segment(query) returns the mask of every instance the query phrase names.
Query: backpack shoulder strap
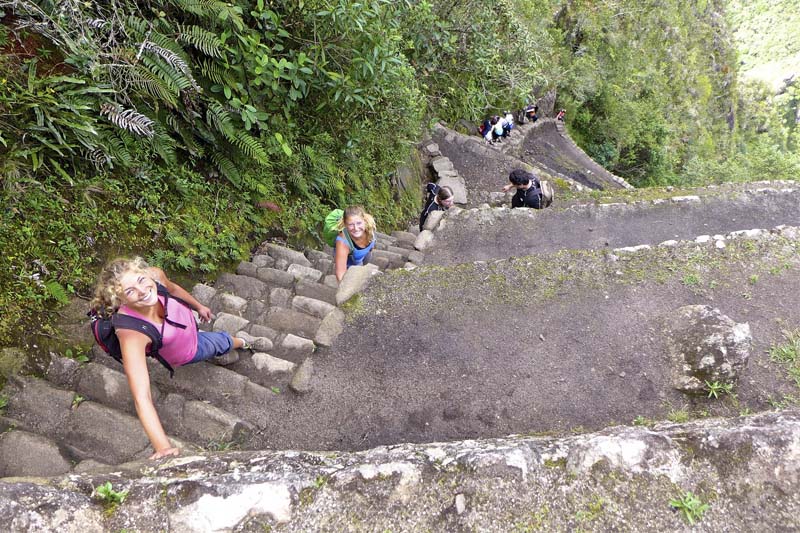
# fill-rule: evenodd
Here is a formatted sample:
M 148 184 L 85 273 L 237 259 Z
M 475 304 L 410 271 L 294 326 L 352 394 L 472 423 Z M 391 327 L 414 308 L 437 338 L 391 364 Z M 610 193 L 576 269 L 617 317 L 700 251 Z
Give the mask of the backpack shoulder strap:
M 159 351 L 162 345 L 162 333 L 152 324 L 146 321 L 133 316 L 118 313 L 114 313 L 111 318 L 114 329 L 130 329 L 145 334 L 151 341 L 149 351 L 145 354 L 156 359 L 170 372 L 170 378 L 174 373 L 173 367 L 160 355 Z

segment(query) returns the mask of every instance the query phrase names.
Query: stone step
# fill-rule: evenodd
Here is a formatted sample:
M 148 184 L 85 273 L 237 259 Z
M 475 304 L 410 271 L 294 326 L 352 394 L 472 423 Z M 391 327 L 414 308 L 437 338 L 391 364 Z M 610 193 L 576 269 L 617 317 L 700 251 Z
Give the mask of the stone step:
M 19 421 L 19 429 L 38 434 L 60 443 L 75 460 L 93 459 L 108 464 L 115 464 L 148 456 L 152 452 L 149 441 L 137 418 L 112 408 L 90 401 L 84 401 L 73 392 L 57 389 L 41 379 L 18 376 L 11 379 L 4 390 L 9 397 L 7 412 L 9 417 Z
M 53 439 L 40 435 L 19 429 L 9 429 L 0 434 L 0 478 L 22 476 L 34 476 L 47 477 L 60 475 L 68 472 L 72 469 L 73 465 L 68 453 Z
M 151 396 L 164 425 L 165 429 L 179 438 L 204 446 L 209 442 L 217 440 L 242 440 L 255 429 L 251 424 L 215 406 L 202 402 L 187 400 L 176 394 L 163 395 L 156 387 L 151 384 Z M 75 361 L 67 358 L 53 357 L 47 377 L 53 376 L 58 385 L 73 389 L 82 397 L 132 415 L 137 415 L 126 376 L 122 371 L 94 362 L 81 365 L 73 372 L 67 371 Z M 70 374 L 71 380 L 64 379 L 65 374 Z

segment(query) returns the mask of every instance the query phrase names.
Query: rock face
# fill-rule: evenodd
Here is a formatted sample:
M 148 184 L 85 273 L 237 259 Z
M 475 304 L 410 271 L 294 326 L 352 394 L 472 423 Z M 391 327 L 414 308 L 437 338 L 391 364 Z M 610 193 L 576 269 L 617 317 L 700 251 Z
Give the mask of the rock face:
M 0 529 L 4 531 L 263 531 L 302 532 L 379 531 L 488 532 L 537 531 L 694 531 L 671 506 L 669 501 L 691 491 L 710 507 L 698 520 L 702 531 L 796 531 L 800 524 L 800 411 L 794 410 L 726 420 L 711 419 L 685 424 L 665 424 L 651 429 L 621 426 L 595 433 L 561 438 L 515 437 L 434 444 L 403 444 L 350 453 L 294 452 L 230 452 L 206 456 L 183 456 L 156 463 L 129 463 L 90 473 L 74 473 L 67 479 L 8 480 L 0 485 Z M 109 514 L 92 488 L 109 481 L 115 491 L 129 491 L 126 500 Z
M 675 388 L 690 394 L 702 394 L 708 391 L 707 383 L 734 384 L 750 355 L 751 341 L 750 326 L 745 323 L 737 323 L 716 309 L 706 305 L 693 305 L 679 308 L 673 315 L 667 318 L 668 351 L 673 370 L 672 381 Z

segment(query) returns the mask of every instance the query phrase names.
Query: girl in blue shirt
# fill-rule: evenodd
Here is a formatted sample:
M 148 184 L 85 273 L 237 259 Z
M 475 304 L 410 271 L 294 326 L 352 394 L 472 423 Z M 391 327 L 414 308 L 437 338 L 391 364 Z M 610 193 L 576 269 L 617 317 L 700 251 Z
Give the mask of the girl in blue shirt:
M 369 261 L 370 255 L 376 243 L 375 235 L 376 225 L 373 217 L 365 212 L 361 206 L 351 206 L 345 209 L 340 225 L 340 233 L 336 238 L 334 256 L 335 274 L 337 279 L 340 283 L 347 269 L 351 266 L 364 264 Z

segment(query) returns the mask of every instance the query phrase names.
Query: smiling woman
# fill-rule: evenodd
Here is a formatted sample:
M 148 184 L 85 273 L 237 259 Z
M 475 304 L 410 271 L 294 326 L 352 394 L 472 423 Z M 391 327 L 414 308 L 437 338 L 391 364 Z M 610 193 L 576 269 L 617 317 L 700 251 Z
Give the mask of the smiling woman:
M 249 348 L 243 339 L 232 337 L 226 332 L 200 332 L 191 310 L 196 310 L 201 321 L 212 320 L 211 310 L 197 301 L 191 294 L 177 284 L 169 280 L 161 269 L 149 266 L 139 257 L 131 259 L 115 259 L 106 265 L 100 275 L 92 304 L 93 309 L 102 316 L 126 315 L 150 324 L 160 332 L 161 344 L 157 351 L 159 357 L 172 367 L 209 360 L 222 356 L 234 349 Z M 120 344 L 123 366 L 132 393 L 137 414 L 155 451 L 151 459 L 178 454 L 178 449 L 173 447 L 166 435 L 152 401 L 146 356 L 152 354 L 151 338 L 140 330 L 116 328 L 116 334 Z
M 359 266 L 369 261 L 371 254 L 376 242 L 375 236 L 376 226 L 375 219 L 360 206 L 351 206 L 346 208 L 338 228 L 340 232 L 335 241 L 334 261 L 336 278 L 340 283 L 348 267 Z

